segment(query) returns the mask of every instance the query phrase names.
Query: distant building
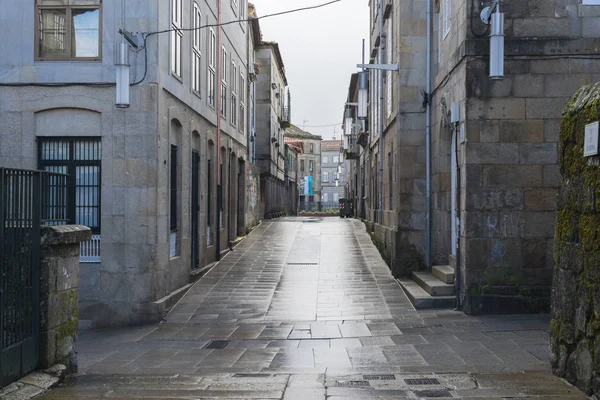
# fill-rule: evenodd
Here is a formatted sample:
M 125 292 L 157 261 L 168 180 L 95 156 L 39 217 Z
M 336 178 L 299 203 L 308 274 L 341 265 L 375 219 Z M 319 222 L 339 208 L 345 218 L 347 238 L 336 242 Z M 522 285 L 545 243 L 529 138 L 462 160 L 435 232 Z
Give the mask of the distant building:
M 304 144 L 301 140 L 285 137 L 286 151 L 286 187 L 287 191 L 285 209 L 287 215 L 297 215 L 299 203 L 299 186 L 300 182 L 299 165 L 299 158 L 304 152 Z
M 342 152 L 342 140 L 325 140 L 322 142 L 321 155 L 321 199 L 323 209 L 339 208 L 339 199 L 344 197 L 344 173 L 342 171 L 344 162 Z
M 318 209 L 321 199 L 321 144 L 322 140 L 321 136 L 314 135 L 302 130 L 293 124 L 285 130 L 285 136 L 289 138 L 301 140 L 303 144 L 304 153 L 299 156 L 299 206 L 300 210 L 314 210 Z

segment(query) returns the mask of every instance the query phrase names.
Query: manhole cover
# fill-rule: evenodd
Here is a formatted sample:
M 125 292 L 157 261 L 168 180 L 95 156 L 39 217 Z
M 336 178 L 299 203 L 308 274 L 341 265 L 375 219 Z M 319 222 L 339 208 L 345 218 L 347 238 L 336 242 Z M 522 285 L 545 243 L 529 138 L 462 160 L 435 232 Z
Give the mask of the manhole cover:
M 370 387 L 370 386 L 369 382 L 365 381 L 336 381 L 336 385 L 339 387 Z
M 453 397 L 451 393 L 447 390 L 424 390 L 420 391 L 414 391 L 415 394 L 420 397 L 428 398 Z
M 272 376 L 269 374 L 251 374 L 237 373 L 232 376 L 235 378 L 269 378 Z
M 415 379 L 405 379 L 406 384 L 411 385 L 417 386 L 420 385 L 439 385 L 440 383 L 437 379 L 433 378 L 419 378 Z
M 396 377 L 392 374 L 383 374 L 381 375 L 363 375 L 363 379 L 368 380 L 366 381 L 373 380 L 396 380 Z
M 295 266 L 316 266 L 319 264 L 317 263 L 296 263 L 290 262 L 286 264 L 288 265 Z
M 210 341 L 206 346 L 205 344 L 204 349 L 223 349 L 228 346 L 229 342 L 230 341 L 224 340 L 213 340 L 215 341 Z

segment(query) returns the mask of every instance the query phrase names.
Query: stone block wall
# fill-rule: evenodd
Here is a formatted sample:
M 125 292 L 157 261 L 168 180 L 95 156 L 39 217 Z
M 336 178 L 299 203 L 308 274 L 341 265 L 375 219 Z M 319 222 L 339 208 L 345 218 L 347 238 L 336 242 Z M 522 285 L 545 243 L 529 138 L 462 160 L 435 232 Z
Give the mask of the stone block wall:
M 560 130 L 560 171 L 563 176 L 559 191 L 554 248 L 555 263 L 552 296 L 552 315 L 550 347 L 552 367 L 555 374 L 563 377 L 589 395 L 593 393 L 600 397 L 600 156 L 584 157 L 583 152 L 585 124 L 600 120 L 600 83 L 579 89 L 565 111 Z
M 41 318 L 40 335 L 40 367 L 48 368 L 58 363 L 66 365 L 70 372 L 77 372 L 76 346 L 79 317 L 78 295 L 79 279 L 79 265 L 80 243 L 91 239 L 92 234 L 90 228 L 78 225 L 63 225 L 59 226 L 47 226 L 42 228 L 41 236 L 40 313 Z

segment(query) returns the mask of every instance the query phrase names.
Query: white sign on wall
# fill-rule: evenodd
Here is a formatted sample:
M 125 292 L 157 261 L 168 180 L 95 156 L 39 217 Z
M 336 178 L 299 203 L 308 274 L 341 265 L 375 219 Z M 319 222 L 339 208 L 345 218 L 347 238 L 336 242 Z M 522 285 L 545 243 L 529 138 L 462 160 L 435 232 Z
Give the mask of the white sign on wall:
M 595 156 L 593 155 L 598 155 L 599 151 L 598 150 L 599 142 L 598 137 L 599 139 L 599 121 L 591 124 L 586 125 L 585 130 L 584 153 L 584 157 Z

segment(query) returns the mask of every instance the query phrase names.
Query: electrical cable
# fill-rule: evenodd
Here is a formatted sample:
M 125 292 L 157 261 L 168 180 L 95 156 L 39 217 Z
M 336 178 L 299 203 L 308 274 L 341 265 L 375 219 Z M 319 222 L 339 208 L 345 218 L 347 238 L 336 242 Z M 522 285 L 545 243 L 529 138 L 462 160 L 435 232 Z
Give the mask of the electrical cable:
M 145 33 L 143 36 L 144 44 L 142 49 L 133 51 L 139 52 L 144 50 L 144 56 L 145 62 L 144 73 L 141 79 L 136 82 L 131 83 L 131 87 L 137 85 L 143 82 L 147 76 L 148 68 L 148 61 L 147 40 L 149 36 L 165 33 L 169 33 L 173 31 L 193 31 L 206 28 L 215 27 L 219 27 L 236 23 L 246 22 L 250 22 L 277 16 L 316 9 L 328 6 L 343 0 L 333 0 L 322 4 L 283 11 L 258 17 L 254 17 L 245 19 L 234 20 L 218 24 L 210 24 L 192 28 L 171 29 L 160 31 Z M 115 87 L 116 83 L 106 82 L 108 83 L 97 83 L 93 82 L 87 83 L 25 83 L 19 82 L 17 83 L 0 83 L 0 87 L 24 87 L 28 86 L 41 87 L 67 87 L 76 86 L 99 87 Z

